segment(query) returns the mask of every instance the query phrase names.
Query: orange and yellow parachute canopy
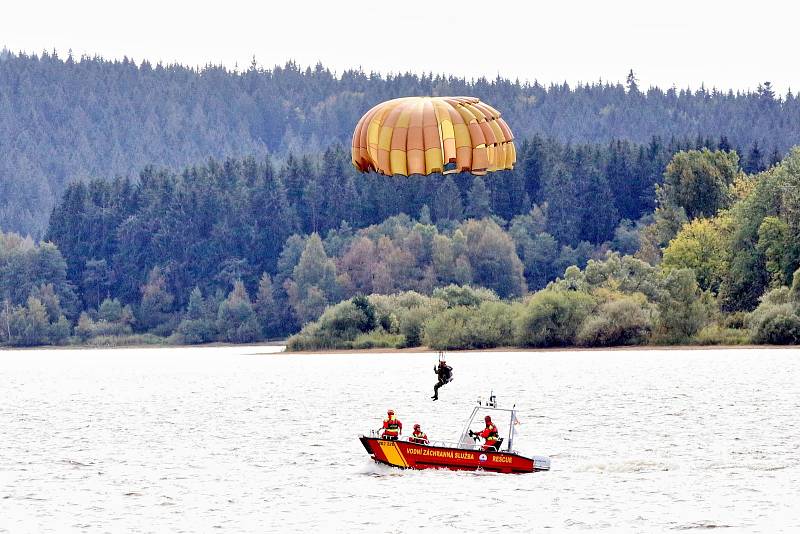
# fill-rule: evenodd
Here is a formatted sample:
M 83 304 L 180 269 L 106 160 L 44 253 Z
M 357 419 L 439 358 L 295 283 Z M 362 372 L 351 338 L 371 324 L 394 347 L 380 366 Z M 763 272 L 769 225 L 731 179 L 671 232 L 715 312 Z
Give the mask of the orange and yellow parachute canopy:
M 467 172 L 481 176 L 488 172 L 514 168 L 516 156 L 512 133 L 498 111 L 474 97 L 405 97 L 384 102 L 370 109 L 358 122 L 352 139 L 352 163 L 361 172 L 375 171 L 385 175 L 401 175 Z

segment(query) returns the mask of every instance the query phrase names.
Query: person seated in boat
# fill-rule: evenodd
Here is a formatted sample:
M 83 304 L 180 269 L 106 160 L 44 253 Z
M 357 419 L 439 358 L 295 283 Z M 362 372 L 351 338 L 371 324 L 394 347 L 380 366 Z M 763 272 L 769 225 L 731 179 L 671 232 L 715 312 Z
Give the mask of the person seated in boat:
M 485 418 L 485 427 L 483 431 L 476 433 L 471 430 L 469 431 L 469 435 L 475 437 L 480 437 L 484 439 L 484 444 L 482 447 L 483 450 L 497 450 L 497 446 L 499 439 L 499 433 L 497 428 L 493 423 L 490 416 L 488 414 Z
M 434 386 L 434 395 L 431 397 L 434 401 L 438 399 L 438 389 L 444 385 L 452 381 L 453 370 L 451 366 L 447 365 L 445 360 L 440 360 L 438 367 L 434 367 L 434 370 L 437 375 L 438 381 Z
M 402 422 L 396 418 L 394 410 L 390 409 L 387 412 L 387 418 L 384 419 L 382 428 L 383 432 L 381 437 L 385 439 L 397 440 L 402 431 Z
M 409 437 L 409 442 L 417 444 L 423 444 L 428 445 L 429 441 L 426 433 L 422 432 L 419 424 L 414 424 L 414 430 L 410 438 Z

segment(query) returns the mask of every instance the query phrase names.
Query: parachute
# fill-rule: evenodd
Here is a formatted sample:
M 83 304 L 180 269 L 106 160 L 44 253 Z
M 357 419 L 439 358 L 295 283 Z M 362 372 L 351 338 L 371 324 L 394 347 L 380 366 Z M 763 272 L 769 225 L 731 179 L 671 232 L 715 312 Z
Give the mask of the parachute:
M 355 128 L 352 143 L 352 163 L 361 172 L 375 171 L 384 175 L 402 175 L 469 172 L 475 175 L 484 175 L 488 172 L 512 169 L 517 157 L 511 131 L 497 110 L 473 97 L 406 97 L 387 101 L 375 106 L 362 117 Z

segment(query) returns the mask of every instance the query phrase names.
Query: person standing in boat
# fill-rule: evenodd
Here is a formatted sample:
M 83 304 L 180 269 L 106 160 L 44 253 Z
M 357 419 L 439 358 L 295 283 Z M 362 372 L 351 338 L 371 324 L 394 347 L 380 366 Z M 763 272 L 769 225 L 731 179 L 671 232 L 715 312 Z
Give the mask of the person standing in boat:
M 453 380 L 453 370 L 451 366 L 447 365 L 445 360 L 441 358 L 443 353 L 440 353 L 440 359 L 438 367 L 434 367 L 434 370 L 438 378 L 438 382 L 434 386 L 434 394 L 431 398 L 435 401 L 438 400 L 438 389 Z
M 497 444 L 499 440 L 499 433 L 497 428 L 493 423 L 490 416 L 488 414 L 485 418 L 485 429 L 479 433 L 475 433 L 470 429 L 470 436 L 475 436 L 483 438 L 485 441 L 482 450 L 497 450 Z
M 410 438 L 409 437 L 409 442 L 417 444 L 423 444 L 428 445 L 429 441 L 426 433 L 422 432 L 419 424 L 414 424 L 414 430 Z
M 396 418 L 394 410 L 390 409 L 387 412 L 387 418 L 384 419 L 382 429 L 383 429 L 382 436 L 384 439 L 397 440 L 402 431 L 402 422 Z

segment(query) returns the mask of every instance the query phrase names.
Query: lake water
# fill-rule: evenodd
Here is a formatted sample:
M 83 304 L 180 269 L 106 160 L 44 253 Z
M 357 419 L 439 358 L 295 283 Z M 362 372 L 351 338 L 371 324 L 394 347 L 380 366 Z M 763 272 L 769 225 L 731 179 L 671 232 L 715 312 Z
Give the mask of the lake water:
M 454 353 L 447 356 L 456 378 L 440 391 L 440 402 L 431 402 L 436 354 L 291 355 L 270 353 L 274 347 L 0 351 L 0 532 L 414 532 L 456 532 L 605 531 L 609 532 L 700 531 L 718 527 L 727 532 L 800 532 L 800 351 L 783 349 L 715 350 L 660 350 Z M 394 408 L 408 431 L 419 421 L 432 439 L 455 439 L 479 394 L 486 396 L 492 388 L 502 408 L 516 402 L 521 423 L 516 447 L 521 453 L 551 455 L 552 471 L 521 475 L 441 471 L 402 471 L 372 463 L 356 436 L 379 426 L 387 408 Z

